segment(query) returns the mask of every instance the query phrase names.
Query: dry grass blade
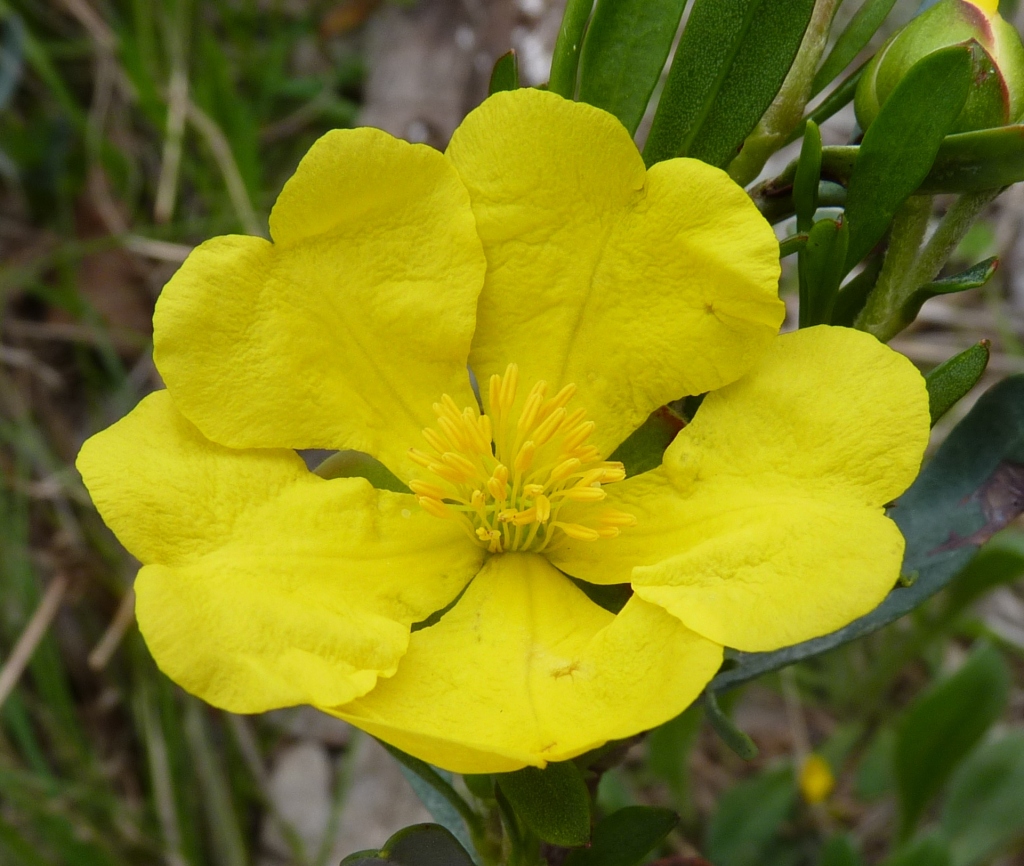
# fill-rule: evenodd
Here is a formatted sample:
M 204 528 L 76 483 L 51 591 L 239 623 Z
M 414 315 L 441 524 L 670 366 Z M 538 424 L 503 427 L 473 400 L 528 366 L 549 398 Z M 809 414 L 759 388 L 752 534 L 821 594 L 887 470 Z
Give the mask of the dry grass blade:
M 68 588 L 69 580 L 64 574 L 57 574 L 50 583 L 32 616 L 16 642 L 8 658 L 0 671 L 0 707 L 4 703 L 17 683 L 57 612 Z

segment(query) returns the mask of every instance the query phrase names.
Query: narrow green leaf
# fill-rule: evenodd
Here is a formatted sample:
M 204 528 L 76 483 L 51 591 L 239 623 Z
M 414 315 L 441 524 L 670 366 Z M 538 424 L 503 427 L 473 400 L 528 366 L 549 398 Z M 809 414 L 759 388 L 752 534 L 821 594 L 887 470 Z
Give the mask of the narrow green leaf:
M 769 653 L 734 653 L 735 666 L 718 674 L 709 686 L 719 692 L 771 671 L 817 655 L 877 630 L 916 608 L 949 583 L 988 539 L 1020 514 L 1020 496 L 1012 494 L 1021 483 L 1019 466 L 1024 463 L 1024 375 L 1007 378 L 986 392 L 950 434 L 911 487 L 889 512 L 907 541 L 902 573 L 918 575 L 910 586 L 897 586 L 875 610 L 829 635 Z
M 943 142 L 931 170 L 919 188 L 922 193 L 952 193 L 973 192 L 1004 187 L 1024 180 L 1024 125 L 1019 124 L 947 136 Z
M 809 232 L 813 226 L 815 213 L 818 206 L 818 194 L 821 172 L 822 146 L 819 128 L 814 121 L 808 120 L 793 182 L 793 200 L 796 213 L 798 232 Z
M 751 738 L 747 734 L 737 727 L 721 708 L 713 691 L 708 690 L 703 694 L 704 701 L 705 715 L 710 725 L 727 746 L 740 757 L 746 760 L 751 760 L 758 755 L 758 748 Z
M 933 686 L 914 701 L 897 725 L 894 759 L 894 767 L 900 804 L 900 825 L 903 838 L 908 838 L 926 807 L 937 794 L 959 763 L 979 741 L 1004 710 L 1008 698 L 1010 679 L 1008 668 L 998 651 L 987 645 L 977 649 L 956 673 Z
M 796 253 L 805 248 L 808 240 L 808 236 L 805 232 L 787 237 L 780 241 L 780 259 L 785 258 Z
M 574 850 L 565 861 L 565 866 L 635 866 L 669 834 L 679 821 L 679 816 L 671 810 L 644 806 L 629 806 L 616 811 L 595 826 L 590 848 Z
M 414 791 L 434 819 L 447 829 L 466 847 L 472 847 L 472 837 L 482 835 L 483 830 L 481 818 L 454 788 L 451 783 L 451 775 L 446 771 L 440 770 L 380 740 L 382 746 L 395 758 Z
M 867 62 L 865 62 L 850 74 L 826 96 L 818 106 L 810 112 L 802 123 L 796 127 L 784 143 L 788 144 L 800 138 L 803 134 L 806 122 L 811 120 L 820 125 L 833 116 L 844 107 L 853 101 L 859 81 Z
M 941 825 L 949 841 L 953 866 L 973 866 L 990 860 L 1004 849 L 1024 838 L 1024 734 L 1018 730 L 994 742 L 983 744 L 965 760 L 951 779 L 942 812 Z
M 497 784 L 522 822 L 541 839 L 554 844 L 569 847 L 584 845 L 590 839 L 590 800 L 588 791 L 580 771 L 572 761 L 549 763 L 543 770 L 530 766 L 515 772 L 496 775 Z
M 822 63 L 812 83 L 811 93 L 812 97 L 818 94 L 848 66 L 868 43 L 884 21 L 895 4 L 895 0 L 866 0 L 852 18 L 846 28 L 838 37 L 831 51 Z
M 800 294 L 799 327 L 830 323 L 843 273 L 849 239 L 849 234 L 845 221 L 825 219 L 813 224 L 805 249 L 799 255 L 799 272 Z
M 830 838 L 826 843 L 823 849 L 819 866 L 863 866 L 863 860 L 849 835 L 837 835 Z
M 952 294 L 983 287 L 998 269 L 999 261 L 997 257 L 992 257 L 960 273 L 936 280 L 917 289 L 907 300 L 903 308 L 901 320 L 904 328 L 916 319 L 925 301 L 939 295 Z
M 791 812 L 796 799 L 796 785 L 792 767 L 782 766 L 764 772 L 731 788 L 721 797 L 709 823 L 704 854 L 716 866 L 762 866 L 766 850 Z
M 595 0 L 568 0 L 554 48 L 548 89 L 571 100 L 575 97 L 578 66 L 587 23 Z
M 876 255 L 866 262 L 861 272 L 851 279 L 838 292 L 834 306 L 831 321 L 833 325 L 852 327 L 857 316 L 863 308 L 872 289 L 876 283 L 885 259 L 880 255 Z
M 700 703 L 695 703 L 678 716 L 651 731 L 647 738 L 648 766 L 653 774 L 667 783 L 675 796 L 677 803 L 685 801 L 689 780 L 688 764 L 689 755 L 699 733 L 703 712 Z
M 954 46 L 933 52 L 914 65 L 893 91 L 864 137 L 849 182 L 846 211 L 850 232 L 847 271 L 859 262 L 883 236 L 898 208 L 924 181 L 935 159 L 942 141 L 963 108 L 972 78 L 971 52 L 966 47 Z
M 990 357 L 989 342 L 985 340 L 949 359 L 938 366 L 927 375 L 926 382 L 929 398 L 932 426 L 975 386 L 985 371 Z
M 21 19 L 17 14 L 11 13 L 0 24 L 0 95 L 0 112 L 6 108 L 21 78 L 23 67 L 25 43 L 25 30 Z
M 367 479 L 375 488 L 406 493 L 410 492 L 409 488 L 382 463 L 369 455 L 358 451 L 344 450 L 329 456 L 315 468 L 314 473 L 325 479 L 360 477 Z
M 649 165 L 676 156 L 691 156 L 721 167 L 730 161 L 777 94 L 797 52 L 814 6 L 813 0 L 791 0 L 784 10 L 769 0 L 696 0 L 676 52 L 644 151 L 645 162 Z
M 628 477 L 656 468 L 661 464 L 664 451 L 686 423 L 667 407 L 662 407 L 651 414 L 645 422 L 619 445 L 609 459 L 623 463 Z
M 586 33 L 580 63 L 579 99 L 615 114 L 632 135 L 638 126 L 663 69 L 677 31 L 686 0 L 597 0 L 592 19 Z
M 941 838 L 933 835 L 916 840 L 900 848 L 891 856 L 883 862 L 883 866 L 950 866 L 950 854 L 947 846 Z
M 492 95 L 498 92 L 518 89 L 519 85 L 518 60 L 515 50 L 510 50 L 498 58 L 493 68 L 489 84 L 488 92 Z

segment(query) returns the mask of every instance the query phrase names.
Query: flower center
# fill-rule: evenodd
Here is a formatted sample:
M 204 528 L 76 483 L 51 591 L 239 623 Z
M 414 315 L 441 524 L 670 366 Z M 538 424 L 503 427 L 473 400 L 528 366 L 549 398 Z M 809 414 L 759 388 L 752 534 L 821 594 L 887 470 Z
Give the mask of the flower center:
M 492 375 L 489 384 L 490 416 L 473 407 L 460 409 L 447 393 L 433 407 L 438 423 L 422 432 L 430 450 L 410 449 L 410 458 L 431 472 L 435 479 L 411 481 L 410 486 L 422 507 L 435 517 L 460 520 L 475 541 L 494 553 L 508 551 L 543 551 L 566 537 L 586 541 L 617 537 L 621 527 L 635 525 L 636 517 L 609 507 L 589 507 L 582 523 L 579 508 L 573 509 L 573 522 L 558 517 L 568 503 L 597 506 L 607 495 L 602 485 L 622 480 L 626 476 L 622 463 L 602 460 L 599 450 L 587 442 L 595 426 L 583 409 L 567 409 L 577 387 L 571 383 L 549 398 L 547 382 L 537 381 L 530 390 L 517 417 L 514 412 L 519 383 L 518 367 L 510 363 L 504 375 Z

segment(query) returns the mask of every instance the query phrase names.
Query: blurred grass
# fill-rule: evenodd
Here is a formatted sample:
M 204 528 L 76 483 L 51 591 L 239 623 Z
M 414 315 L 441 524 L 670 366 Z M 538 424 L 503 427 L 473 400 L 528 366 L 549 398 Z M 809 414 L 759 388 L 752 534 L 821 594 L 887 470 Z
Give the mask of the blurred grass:
M 4 354 L 0 356 L 0 653 L 6 662 L 48 588 L 66 584 L 54 628 L 47 628 L 0 712 L 0 863 L 114 866 L 152 863 L 237 866 L 255 861 L 260 816 L 269 808 L 262 762 L 279 732 L 220 714 L 183 694 L 157 671 L 137 631 L 108 635 L 106 658 L 88 662 L 129 590 L 135 567 L 96 517 L 71 465 L 80 441 L 127 410 L 158 382 L 149 357 L 148 317 L 158 288 L 191 246 L 213 234 L 238 231 L 265 233 L 266 214 L 279 188 L 314 139 L 331 127 L 351 125 L 358 106 L 363 63 L 359 35 L 325 20 L 340 4 L 122 0 L 101 4 L 0 0 L 0 290 Z M 296 863 L 309 863 L 293 831 L 284 827 Z
M 160 287 L 190 247 L 216 233 L 265 230 L 267 213 L 281 185 L 312 141 L 330 127 L 351 125 L 359 105 L 363 58 L 357 25 L 374 4 L 261 0 L 53 0 L 0 0 L 0 527 L 0 659 L 8 663 L 45 597 L 59 591 L 59 608 L 0 709 L 0 864 L 238 866 L 259 861 L 261 822 L 275 820 L 296 864 L 328 863 L 329 840 L 312 853 L 277 813 L 267 785 L 267 764 L 283 734 L 266 720 L 229 717 L 185 695 L 158 672 L 128 616 L 134 564 L 100 523 L 71 465 L 82 439 L 121 416 L 159 382 L 149 353 L 149 314 Z M 708 732 L 695 708 L 657 731 L 624 767 L 605 775 L 599 794 L 603 809 L 639 802 L 667 802 L 682 812 L 684 824 L 664 853 L 698 851 L 708 839 L 751 832 L 766 863 L 816 863 L 825 837 L 849 831 L 872 863 L 881 860 L 894 844 L 896 792 L 891 770 L 892 720 L 979 637 L 990 639 L 1009 662 L 1014 684 L 1002 724 L 1022 727 L 1024 645 L 971 606 L 995 591 L 1014 592 L 1024 555 L 962 575 L 952 590 L 895 626 L 796 669 L 789 684 L 775 675 L 723 701 L 761 745 L 762 758 L 745 765 Z M 778 772 L 809 746 L 825 756 L 838 776 L 837 792 L 823 814 L 794 797 L 792 774 Z M 729 824 L 723 816 L 744 816 L 751 794 L 776 798 L 780 821 L 766 829 Z M 996 317 L 1008 354 L 1020 353 L 1020 330 Z M 1004 283 L 983 305 L 982 311 L 1000 310 L 1007 300 Z M 336 824 L 347 783 L 347 764 L 337 787 L 332 821 Z M 980 227 L 973 240 L 980 249 L 993 243 Z

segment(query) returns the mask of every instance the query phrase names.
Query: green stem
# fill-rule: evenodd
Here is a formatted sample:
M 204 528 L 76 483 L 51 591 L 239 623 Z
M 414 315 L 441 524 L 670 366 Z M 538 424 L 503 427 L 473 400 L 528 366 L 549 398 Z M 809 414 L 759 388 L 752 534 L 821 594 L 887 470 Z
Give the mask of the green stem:
M 934 280 L 986 206 L 1000 194 L 1001 189 L 961 194 L 948 209 L 935 232 L 920 251 L 906 262 L 906 251 L 901 248 L 896 250 L 897 260 L 893 268 L 894 274 L 883 283 L 894 246 L 901 247 L 912 243 L 919 246 L 923 230 L 915 242 L 912 232 L 918 227 L 911 225 L 898 232 L 900 217 L 899 212 L 894 223 L 885 267 L 877 285 L 855 326 L 868 331 L 884 341 L 891 339 L 903 326 L 900 311 L 914 291 Z M 931 198 L 926 196 L 914 196 L 901 208 L 901 212 L 917 199 L 925 199 L 928 203 L 924 219 L 926 223 L 931 206 Z
M 548 86 L 549 90 L 569 99 L 574 99 L 576 90 L 577 73 L 584 34 L 593 5 L 594 0 L 568 0 L 554 48 L 550 78 Z
M 905 286 L 922 244 L 932 210 L 932 198 L 928 196 L 911 196 L 899 208 L 894 218 L 883 266 L 876 283 L 863 309 L 855 321 L 855 327 L 867 331 L 884 340 L 892 336 L 884 336 L 892 327 L 907 297 Z
M 818 65 L 827 43 L 832 20 L 840 0 L 817 0 L 811 18 L 792 67 L 786 77 L 779 92 L 755 128 L 746 139 L 740 152 L 728 167 L 729 173 L 737 183 L 745 186 L 758 176 L 771 155 L 784 145 L 792 132 L 803 121 L 803 113 L 811 94 L 811 87 Z

